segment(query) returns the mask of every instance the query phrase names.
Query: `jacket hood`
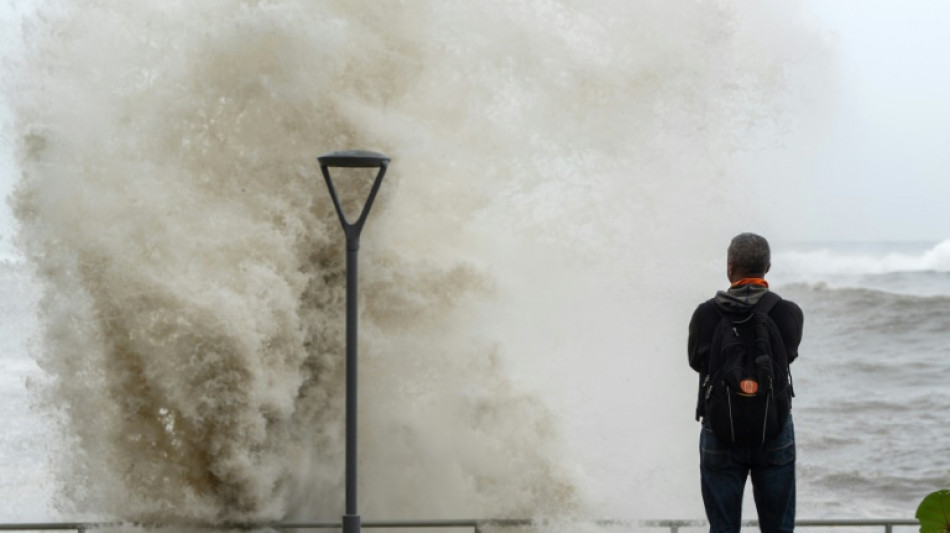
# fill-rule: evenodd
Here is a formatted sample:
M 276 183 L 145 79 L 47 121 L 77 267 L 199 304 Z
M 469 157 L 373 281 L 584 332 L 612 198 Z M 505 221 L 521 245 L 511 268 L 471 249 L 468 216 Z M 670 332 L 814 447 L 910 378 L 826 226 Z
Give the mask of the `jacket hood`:
M 718 291 L 714 299 L 717 305 L 724 311 L 730 314 L 745 314 L 770 290 L 766 287 L 761 285 L 751 284 L 746 284 L 736 287 L 731 287 L 724 291 Z

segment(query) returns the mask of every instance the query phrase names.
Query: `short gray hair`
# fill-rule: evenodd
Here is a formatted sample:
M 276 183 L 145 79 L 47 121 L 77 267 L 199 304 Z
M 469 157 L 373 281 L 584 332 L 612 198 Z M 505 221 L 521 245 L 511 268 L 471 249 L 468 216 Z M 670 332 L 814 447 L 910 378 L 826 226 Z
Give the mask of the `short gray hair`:
M 756 274 L 763 275 L 768 271 L 770 264 L 770 249 L 768 241 L 764 237 L 751 233 L 742 233 L 733 238 L 728 249 L 727 256 L 728 262 L 732 263 L 734 269 L 742 274 L 751 275 Z

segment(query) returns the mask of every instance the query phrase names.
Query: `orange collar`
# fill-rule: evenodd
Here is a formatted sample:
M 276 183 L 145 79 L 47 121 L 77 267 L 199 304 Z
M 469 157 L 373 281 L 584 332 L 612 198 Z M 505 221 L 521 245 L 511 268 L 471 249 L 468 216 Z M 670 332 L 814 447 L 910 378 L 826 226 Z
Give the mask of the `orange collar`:
M 757 285 L 761 285 L 768 288 L 768 282 L 763 278 L 743 278 L 733 283 L 732 283 L 731 287 L 736 287 L 744 285 L 752 284 Z

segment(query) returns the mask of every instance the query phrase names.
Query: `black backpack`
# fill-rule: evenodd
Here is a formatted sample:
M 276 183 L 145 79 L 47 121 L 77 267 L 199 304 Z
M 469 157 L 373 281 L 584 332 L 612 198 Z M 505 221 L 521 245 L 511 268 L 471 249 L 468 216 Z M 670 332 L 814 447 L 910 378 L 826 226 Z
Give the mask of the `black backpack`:
M 704 416 L 717 436 L 724 441 L 738 445 L 763 444 L 781 433 L 789 414 L 793 395 L 788 361 L 784 343 L 778 328 L 768 313 L 782 298 L 771 292 L 766 292 L 746 316 L 728 315 L 713 302 L 709 302 L 721 317 L 711 341 L 708 370 L 701 385 Z

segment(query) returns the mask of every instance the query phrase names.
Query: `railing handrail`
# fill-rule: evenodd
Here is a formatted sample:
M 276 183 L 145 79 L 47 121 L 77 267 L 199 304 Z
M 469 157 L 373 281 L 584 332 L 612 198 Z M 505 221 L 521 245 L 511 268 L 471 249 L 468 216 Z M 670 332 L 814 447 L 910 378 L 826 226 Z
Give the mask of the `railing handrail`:
M 647 520 L 625 519 L 515 518 L 483 518 L 479 519 L 384 520 L 365 520 L 361 525 L 365 528 L 471 528 L 477 533 L 483 528 L 496 527 L 518 527 L 541 526 L 546 524 L 581 523 L 612 527 L 663 528 L 675 533 L 684 528 L 704 528 L 709 524 L 703 519 L 665 519 Z M 129 521 L 89 522 L 0 523 L 0 531 L 76 531 L 81 533 L 91 530 L 126 526 L 152 528 L 186 527 L 211 530 L 220 529 L 342 529 L 342 522 L 338 520 L 318 520 L 265 523 L 150 523 Z M 847 518 L 843 519 L 800 519 L 795 522 L 796 527 L 883 527 L 886 533 L 892 533 L 894 526 L 916 526 L 920 523 L 914 519 Z M 742 526 L 755 527 L 759 524 L 757 520 L 747 520 L 742 522 Z
M 796 527 L 883 527 L 886 533 L 892 533 L 895 526 L 918 526 L 919 522 L 915 519 L 898 518 L 894 519 L 860 518 L 862 519 L 798 519 L 794 522 Z M 642 527 L 667 528 L 672 533 L 677 533 L 682 528 L 698 528 L 708 526 L 708 522 L 704 520 L 677 520 L 646 520 L 639 522 Z M 741 525 L 745 527 L 758 527 L 758 520 L 744 520 Z

